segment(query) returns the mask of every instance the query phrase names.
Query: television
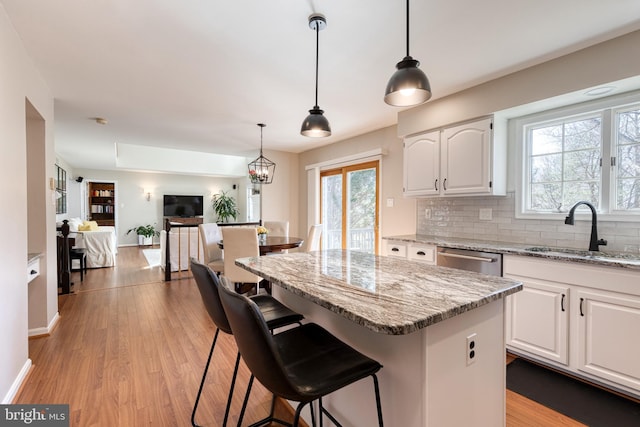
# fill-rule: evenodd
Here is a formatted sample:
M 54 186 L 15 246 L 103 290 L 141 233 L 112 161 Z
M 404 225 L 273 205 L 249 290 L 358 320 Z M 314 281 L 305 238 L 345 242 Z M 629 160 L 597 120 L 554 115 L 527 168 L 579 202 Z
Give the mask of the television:
M 188 217 L 203 216 L 203 196 L 195 195 L 164 195 L 163 206 L 163 215 L 166 217 Z

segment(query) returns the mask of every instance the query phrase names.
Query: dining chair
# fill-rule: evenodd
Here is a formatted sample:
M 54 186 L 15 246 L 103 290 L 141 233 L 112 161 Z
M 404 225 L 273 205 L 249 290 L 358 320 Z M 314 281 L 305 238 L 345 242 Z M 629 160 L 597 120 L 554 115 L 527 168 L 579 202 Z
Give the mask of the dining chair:
M 235 227 L 222 227 L 222 232 L 224 247 L 224 275 L 228 281 L 234 284 L 236 291 L 243 293 L 252 291 L 254 287 L 256 295 L 259 290 L 259 285 L 262 280 L 262 278 L 247 271 L 235 265 L 236 258 L 251 257 L 256 257 L 260 256 L 257 233 L 255 228 Z
M 271 235 L 276 236 L 289 237 L 289 221 L 264 221 L 263 225 L 268 231 Z M 288 250 L 281 250 L 279 251 L 273 251 L 268 254 L 270 255 L 277 254 L 288 253 Z
M 376 374 L 382 367 L 378 362 L 364 355 L 337 338 L 317 324 L 309 323 L 271 335 L 264 316 L 254 301 L 229 289 L 229 285 L 223 277 L 219 295 L 241 356 L 252 374 L 237 425 L 241 425 L 254 377 L 273 394 L 271 411 L 268 417 L 251 425 L 260 426 L 270 422 L 297 427 L 299 422 L 301 411 L 306 404 L 317 400 L 320 414 L 320 426 L 324 414 L 337 426 L 342 425 L 322 406 L 322 397 L 362 379 L 372 376 L 373 380 L 379 426 L 383 427 L 383 423 L 378 380 Z M 298 402 L 294 417 L 293 424 L 274 418 L 274 406 L 276 397 Z M 312 406 L 310 405 L 313 425 L 316 426 Z
M 270 234 L 275 236 L 279 236 L 288 237 L 289 235 L 289 221 L 264 221 L 263 224 Z
M 307 238 L 303 244 L 300 248 L 300 252 L 307 252 L 316 251 L 320 249 L 320 245 L 322 230 L 322 224 L 315 224 L 310 227 Z
M 204 261 L 211 269 L 219 275 L 224 273 L 224 269 L 223 251 L 218 245 L 218 244 L 222 238 L 220 227 L 215 223 L 205 223 L 197 225 L 199 231 L 203 249 Z

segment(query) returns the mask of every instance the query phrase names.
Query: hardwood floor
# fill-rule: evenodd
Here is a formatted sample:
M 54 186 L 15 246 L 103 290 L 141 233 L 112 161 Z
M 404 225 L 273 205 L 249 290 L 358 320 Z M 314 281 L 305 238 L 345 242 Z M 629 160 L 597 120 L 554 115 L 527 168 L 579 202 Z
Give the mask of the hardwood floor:
M 170 282 L 163 282 L 160 267 L 149 268 L 140 249 L 132 247 L 119 249 L 116 268 L 91 269 L 80 284 L 79 273 L 72 273 L 77 293 L 59 297 L 60 322 L 51 335 L 30 340 L 29 349 L 33 367 L 14 403 L 62 403 L 70 405 L 71 426 L 189 426 L 192 407 L 215 329 L 205 310 L 194 282 L 185 273 Z M 233 337 L 220 334 L 197 416 L 198 424 L 214 427 L 221 426 L 235 356 L 237 351 Z M 512 392 L 507 391 L 507 426 L 584 426 L 579 423 Z M 245 420 L 247 425 L 265 416 L 269 411 L 270 394 L 256 381 Z M 242 363 L 228 425 L 236 425 L 249 373 Z

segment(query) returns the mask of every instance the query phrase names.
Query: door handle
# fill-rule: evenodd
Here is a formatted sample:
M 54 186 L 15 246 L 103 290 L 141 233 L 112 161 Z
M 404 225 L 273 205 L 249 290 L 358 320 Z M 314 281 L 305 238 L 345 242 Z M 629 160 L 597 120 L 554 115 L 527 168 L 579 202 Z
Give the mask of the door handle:
M 419 255 L 424 256 L 427 254 L 423 251 L 418 251 L 416 254 Z
M 562 294 L 561 305 L 561 311 L 564 312 L 565 312 L 564 304 L 565 298 L 565 294 Z
M 443 182 L 443 190 L 445 191 L 447 190 L 446 186 L 447 178 L 445 178 Z
M 455 258 L 471 260 L 484 262 L 493 263 L 491 262 L 496 262 L 496 259 L 490 258 L 479 257 L 467 255 L 457 254 L 452 253 L 440 252 L 439 255 L 440 256 Z
M 436 191 L 438 191 L 438 179 L 435 179 L 435 181 L 434 186 Z
M 390 250 L 393 252 L 399 252 L 399 248 L 395 247 L 394 247 Z
M 584 317 L 583 306 L 584 298 L 580 298 L 580 315 Z

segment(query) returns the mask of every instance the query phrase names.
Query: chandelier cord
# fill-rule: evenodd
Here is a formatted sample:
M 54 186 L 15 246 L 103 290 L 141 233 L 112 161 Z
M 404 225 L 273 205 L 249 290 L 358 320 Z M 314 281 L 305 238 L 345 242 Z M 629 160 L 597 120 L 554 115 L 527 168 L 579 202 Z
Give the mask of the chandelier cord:
M 407 27 L 406 36 L 406 47 L 407 45 L 406 52 L 406 56 L 408 57 L 410 56 L 409 51 L 410 53 L 409 46 L 409 32 L 410 34 L 409 27 L 409 20 L 410 22 L 409 15 L 410 17 L 409 10 L 409 0 L 407 0 L 406 3 L 406 29 Z
M 319 108 L 318 105 L 318 80 L 319 72 L 318 74 L 319 52 L 319 36 L 320 26 L 318 22 L 316 22 L 316 74 L 315 95 L 315 109 Z

